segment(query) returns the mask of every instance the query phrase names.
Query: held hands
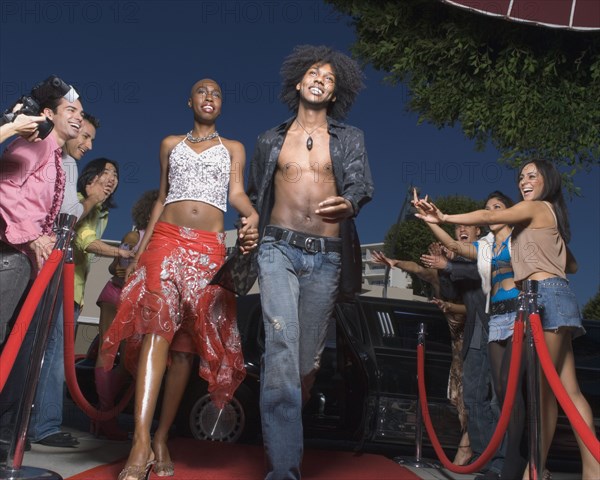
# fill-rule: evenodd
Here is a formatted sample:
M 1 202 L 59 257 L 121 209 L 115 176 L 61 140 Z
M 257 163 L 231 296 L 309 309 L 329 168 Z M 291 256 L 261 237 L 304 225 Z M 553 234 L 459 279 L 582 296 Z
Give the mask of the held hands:
M 429 201 L 427 194 L 424 199 L 419 199 L 416 188 L 413 191 L 413 196 L 412 205 L 416 208 L 418 213 L 415 214 L 416 217 L 421 219 L 429 223 L 436 224 L 444 223 L 446 215 L 441 212 L 435 205 L 433 202 Z
M 259 234 L 258 233 L 258 229 L 259 217 L 257 212 L 253 212 L 249 217 L 240 217 L 240 221 L 241 225 L 238 229 L 238 235 L 240 248 L 240 252 L 244 255 L 249 253 L 257 247 Z
M 343 197 L 339 196 L 332 196 L 319 203 L 318 208 L 315 212 L 315 214 L 320 215 L 325 223 L 338 223 L 345 219 L 354 216 L 354 209 L 351 202 Z
M 38 271 L 41 269 L 53 250 L 54 245 L 56 241 L 56 237 L 53 235 L 42 235 L 29 243 L 28 246 L 31 249 L 35 256 L 36 264 Z

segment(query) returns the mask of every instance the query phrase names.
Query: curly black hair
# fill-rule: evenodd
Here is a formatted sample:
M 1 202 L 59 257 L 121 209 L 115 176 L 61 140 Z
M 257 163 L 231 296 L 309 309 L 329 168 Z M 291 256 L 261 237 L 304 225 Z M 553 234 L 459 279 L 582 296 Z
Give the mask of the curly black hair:
M 295 47 L 292 53 L 284 60 L 280 72 L 282 79 L 282 89 L 279 96 L 280 100 L 288 106 L 292 111 L 297 112 L 299 103 L 299 95 L 296 87 L 310 67 L 315 64 L 320 65 L 328 63 L 332 66 L 336 78 L 335 83 L 335 101 L 329 103 L 327 114 L 338 120 L 343 120 L 348 113 L 358 93 L 364 86 L 364 75 L 357 62 L 346 55 L 327 46 L 300 45 Z
M 133 221 L 134 227 L 137 230 L 145 230 L 148 224 L 153 207 L 158 197 L 159 193 L 158 188 L 153 190 L 149 190 L 143 193 L 141 197 L 136 201 L 132 207 L 131 213 Z

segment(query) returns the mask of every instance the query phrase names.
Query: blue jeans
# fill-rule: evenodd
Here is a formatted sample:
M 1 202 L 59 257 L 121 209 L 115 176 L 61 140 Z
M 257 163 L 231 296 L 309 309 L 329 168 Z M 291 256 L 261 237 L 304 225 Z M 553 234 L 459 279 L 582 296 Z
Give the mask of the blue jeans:
M 338 291 L 341 257 L 340 253 L 309 253 L 284 241 L 276 241 L 271 237 L 265 236 L 259 248 L 258 258 L 259 272 L 259 282 L 265 330 L 265 351 L 261 363 L 261 385 L 260 404 L 264 445 L 267 458 L 267 480 L 300 479 L 300 465 L 303 454 L 303 437 L 302 418 L 303 392 L 306 398 L 319 364 Z
M 472 450 L 476 454 L 481 454 L 489 444 L 496 427 L 499 416 L 499 407 L 496 397 L 492 398 L 491 379 L 491 371 L 488 356 L 488 335 L 477 318 L 476 330 L 481 329 L 481 335 L 473 334 L 477 341 L 471 343 L 463 362 L 463 394 L 465 407 L 468 414 L 467 429 Z M 497 473 L 502 470 L 504 445 L 501 445 L 497 453 L 485 467 Z
M 19 252 L 4 243 L 0 242 L 0 347 L 4 344 L 20 309 L 21 303 L 24 299 L 30 279 L 31 264 L 26 255 Z
M 35 335 L 39 322 L 39 315 L 34 315 L 26 332 L 14 330 L 14 325 L 30 287 L 30 263 L 26 255 L 17 252 L 0 241 L 0 353 L 10 335 L 17 335 L 22 338 L 21 346 L 16 356 L 14 364 L 9 374 L 5 385 L 0 394 L 0 439 L 4 442 L 11 442 L 15 437 L 17 417 L 26 385 L 26 377 L 31 360 L 31 354 L 34 345 Z M 6 365 L 0 365 L 0 369 L 5 369 Z
M 63 406 L 65 377 L 64 372 L 64 319 L 63 290 L 61 285 L 59 290 L 55 307 L 53 322 L 47 341 L 43 363 L 36 391 L 34 404 L 28 430 L 28 436 L 32 442 L 37 442 L 60 431 L 63 420 Z M 79 314 L 79 309 L 76 304 L 75 311 L 75 322 Z

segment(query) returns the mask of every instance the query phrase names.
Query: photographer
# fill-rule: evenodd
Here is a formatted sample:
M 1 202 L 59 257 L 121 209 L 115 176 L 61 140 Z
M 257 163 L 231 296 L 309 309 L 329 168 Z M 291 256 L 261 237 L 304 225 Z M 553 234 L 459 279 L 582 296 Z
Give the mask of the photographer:
M 78 97 L 73 88 L 57 76 L 53 75 L 35 86 L 28 95 L 24 95 L 0 116 L 0 143 L 15 134 L 25 137 L 31 142 L 45 139 L 50 133 L 54 127 L 52 119 L 42 114 L 42 104 L 46 102 L 51 98 L 57 99 L 63 96 L 71 95 L 71 102 Z
M 35 399 L 28 430 L 28 440 L 32 443 L 37 443 L 53 447 L 74 447 L 80 442 L 69 433 L 61 430 L 63 417 L 64 355 L 63 345 L 64 341 L 64 308 L 61 287 L 56 301 L 53 322 L 46 345 L 44 360 L 36 390 Z M 91 150 L 100 124 L 98 119 L 84 112 L 82 125 L 77 137 L 66 142 L 63 148 L 62 165 L 65 172 L 65 191 L 60 213 L 75 215 L 80 221 L 95 207 L 105 201 L 108 196 L 99 178 L 92 182 L 86 191 L 87 195 L 83 203 L 79 200 L 77 191 L 78 171 L 77 163 Z
M 63 202 L 65 175 L 62 165 L 62 148 L 67 140 L 77 137 L 83 121 L 81 103 L 75 90 L 67 85 L 56 77 L 51 77 L 32 90 L 33 101 L 39 104 L 40 111 L 47 120 L 38 126 L 40 141 L 30 143 L 23 137 L 16 138 L 7 148 L 0 159 L 0 273 L 0 344 L 4 343 L 9 327 L 18 315 L 18 306 L 24 298 L 30 282 L 37 274 L 52 251 L 55 241 L 53 224 Z M 0 396 L 0 445 L 11 439 L 15 414 L 21 397 L 35 330 L 37 325 L 32 321 L 7 382 Z M 26 332 L 13 332 L 22 335 Z

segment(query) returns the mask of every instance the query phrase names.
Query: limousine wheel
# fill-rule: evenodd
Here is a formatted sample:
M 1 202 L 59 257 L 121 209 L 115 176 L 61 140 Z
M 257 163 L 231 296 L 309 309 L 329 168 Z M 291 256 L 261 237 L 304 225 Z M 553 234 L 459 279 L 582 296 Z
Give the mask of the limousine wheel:
M 224 408 L 222 412 L 212 403 L 206 388 L 197 389 L 198 395 L 194 396 L 195 400 L 185 402 L 182 406 L 182 420 L 187 420 L 187 427 L 183 429 L 194 438 L 201 440 L 228 442 L 233 443 L 250 439 L 257 434 L 258 424 L 258 407 L 252 396 L 250 389 L 242 384 L 235 393 L 233 399 Z M 185 396 L 190 399 L 190 394 Z

